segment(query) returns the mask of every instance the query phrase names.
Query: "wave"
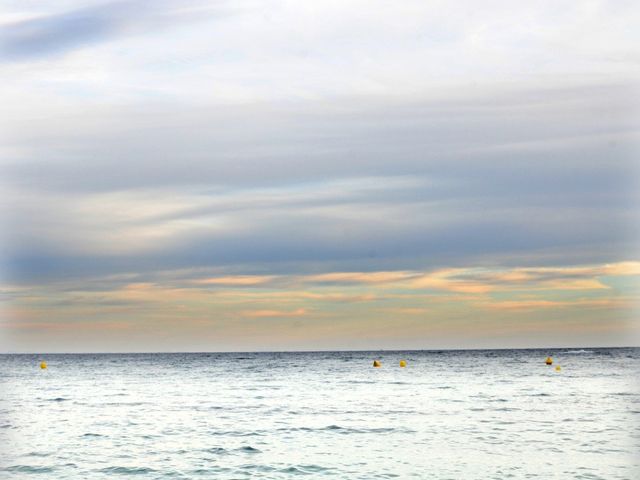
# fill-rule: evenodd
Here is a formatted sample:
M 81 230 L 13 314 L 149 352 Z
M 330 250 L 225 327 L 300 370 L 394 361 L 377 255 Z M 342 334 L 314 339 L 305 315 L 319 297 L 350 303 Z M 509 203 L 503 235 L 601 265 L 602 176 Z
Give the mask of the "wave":
M 51 455 L 50 453 L 37 452 L 33 451 L 35 452 L 30 452 L 24 455 L 26 457 L 47 457 Z
M 53 472 L 53 468 L 49 467 L 38 466 L 20 465 L 16 465 L 2 469 L 7 472 L 24 473 L 49 473 Z
M 253 454 L 257 453 L 261 453 L 262 452 L 258 449 L 251 446 L 244 446 L 237 449 L 235 450 L 237 451 L 245 453 L 249 453 Z
M 414 433 L 414 430 L 401 427 L 400 428 L 392 427 L 364 428 L 343 427 L 338 425 L 333 424 L 323 427 L 319 427 L 315 428 L 311 427 L 301 427 L 281 428 L 277 431 L 296 432 L 296 431 L 303 432 L 330 432 L 340 434 L 361 434 L 374 433 L 378 434 L 391 433 Z
M 204 449 L 203 451 L 208 453 L 220 455 L 222 454 L 226 454 L 227 452 L 227 450 L 225 448 L 221 447 L 212 447 L 210 448 Z
M 113 466 L 98 470 L 102 473 L 109 473 L 127 475 L 131 475 L 152 473 L 156 471 L 154 469 L 146 467 L 129 467 L 117 466 Z
M 320 473 L 327 472 L 331 470 L 331 468 L 319 466 L 320 465 L 309 464 L 311 465 L 293 465 L 283 468 L 277 470 L 280 473 L 298 475 L 307 475 Z M 270 471 L 276 470 L 272 467 L 263 466 L 259 469 Z
M 264 436 L 268 434 L 263 431 L 256 430 L 254 431 L 215 431 L 211 432 L 211 435 L 220 436 L 240 437 L 259 436 Z
M 312 473 L 316 473 L 326 471 L 324 468 L 316 466 L 311 470 L 302 466 L 291 466 L 280 470 L 281 473 L 292 474 L 302 474 L 304 475 Z

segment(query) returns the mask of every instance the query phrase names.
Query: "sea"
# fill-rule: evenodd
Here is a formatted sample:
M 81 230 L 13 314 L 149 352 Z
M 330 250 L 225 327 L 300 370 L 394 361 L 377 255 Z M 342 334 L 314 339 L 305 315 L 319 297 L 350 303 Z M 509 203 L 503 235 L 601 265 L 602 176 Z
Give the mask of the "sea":
M 0 355 L 0 479 L 101 479 L 105 478 L 192 479 L 298 478 L 375 479 L 404 478 L 429 479 L 640 479 L 640 348 L 576 348 L 537 350 L 412 351 L 260 353 L 209 353 Z M 553 366 L 544 364 L 548 355 L 553 357 Z M 373 368 L 374 359 L 382 362 L 380 368 Z

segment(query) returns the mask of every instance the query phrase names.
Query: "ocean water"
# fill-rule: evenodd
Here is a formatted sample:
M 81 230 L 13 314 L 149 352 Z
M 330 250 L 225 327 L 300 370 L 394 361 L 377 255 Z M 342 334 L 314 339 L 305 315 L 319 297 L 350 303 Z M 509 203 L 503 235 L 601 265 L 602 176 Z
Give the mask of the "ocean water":
M 454 479 L 554 478 L 561 479 L 640 479 L 640 349 L 546 350 L 280 353 L 51 355 L 0 355 L 0 479 L 50 478 L 59 479 L 132 478 L 175 479 L 307 478 L 369 479 L 388 478 Z M 543 363 L 548 352 L 563 369 L 559 372 Z M 372 368 L 373 359 L 381 359 L 382 368 Z M 40 359 L 47 360 L 49 369 L 39 369 Z M 408 367 L 399 369 L 399 360 L 406 359 Z

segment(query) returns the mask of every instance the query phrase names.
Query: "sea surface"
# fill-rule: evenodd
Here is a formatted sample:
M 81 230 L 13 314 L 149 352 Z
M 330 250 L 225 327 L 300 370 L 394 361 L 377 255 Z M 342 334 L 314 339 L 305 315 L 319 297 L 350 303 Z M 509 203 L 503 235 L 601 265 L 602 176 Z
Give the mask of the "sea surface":
M 497 479 L 520 478 L 571 479 L 640 479 L 640 349 L 591 349 L 379 352 L 0 355 L 0 479 L 42 478 L 67 479 L 128 478 L 173 479 L 315 478 L 360 479 L 412 478 L 427 479 Z M 543 363 L 548 353 L 554 357 L 554 367 Z M 382 361 L 382 368 L 372 368 L 374 358 Z M 49 363 L 46 371 L 39 368 L 41 359 Z M 399 368 L 400 359 L 407 360 L 407 368 Z

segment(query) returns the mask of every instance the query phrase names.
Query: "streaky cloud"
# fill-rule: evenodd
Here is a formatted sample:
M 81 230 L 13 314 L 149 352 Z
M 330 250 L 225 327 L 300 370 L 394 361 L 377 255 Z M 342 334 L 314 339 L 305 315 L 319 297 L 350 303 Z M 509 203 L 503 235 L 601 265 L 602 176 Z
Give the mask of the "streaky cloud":
M 197 8 L 198 2 L 191 4 L 191 8 L 169 0 L 127 0 L 103 3 L 94 6 L 79 8 L 60 13 L 44 15 L 6 25 L 0 30 L 0 60 L 9 61 L 29 60 L 58 55 L 81 48 L 123 36 L 161 30 L 187 22 L 191 22 L 224 14 L 229 11 L 224 9 L 221 3 L 213 4 L 214 8 Z

